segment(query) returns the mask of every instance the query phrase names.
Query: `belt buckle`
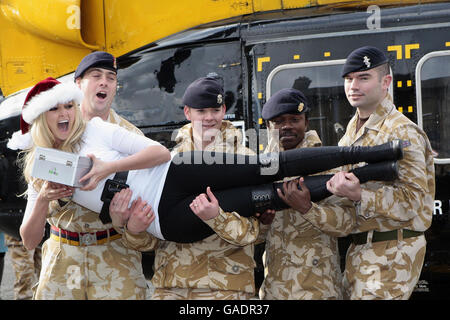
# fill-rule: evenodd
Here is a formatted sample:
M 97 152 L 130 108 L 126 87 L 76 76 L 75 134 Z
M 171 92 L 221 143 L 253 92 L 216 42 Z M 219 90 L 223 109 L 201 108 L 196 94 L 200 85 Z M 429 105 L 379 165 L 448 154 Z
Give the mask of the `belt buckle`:
M 88 233 L 81 235 L 80 240 L 80 245 L 84 245 L 87 246 L 91 245 L 96 242 L 96 234 L 94 233 Z

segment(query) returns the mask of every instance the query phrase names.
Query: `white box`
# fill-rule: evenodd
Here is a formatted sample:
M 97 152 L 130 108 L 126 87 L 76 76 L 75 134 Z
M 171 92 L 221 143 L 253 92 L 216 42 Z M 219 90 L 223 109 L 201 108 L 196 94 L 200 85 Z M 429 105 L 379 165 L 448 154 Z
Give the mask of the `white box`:
M 84 184 L 79 184 L 79 179 L 87 173 L 88 173 L 92 166 L 92 161 L 90 158 L 50 148 L 46 148 L 36 147 L 35 157 L 31 175 L 33 177 L 62 184 L 74 187 L 80 187 Z

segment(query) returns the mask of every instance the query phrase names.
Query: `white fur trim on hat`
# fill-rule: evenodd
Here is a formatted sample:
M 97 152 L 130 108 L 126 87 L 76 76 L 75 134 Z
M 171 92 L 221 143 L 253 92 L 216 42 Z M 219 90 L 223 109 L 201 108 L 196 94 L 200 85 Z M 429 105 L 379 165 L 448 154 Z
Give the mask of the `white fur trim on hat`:
M 9 140 L 7 144 L 7 147 L 12 150 L 25 150 L 30 148 L 33 146 L 33 142 L 30 131 L 24 134 L 22 134 L 21 130 L 14 132 L 12 136 Z
M 57 104 L 66 103 L 73 100 L 78 104 L 80 104 L 83 98 L 83 92 L 79 89 L 75 83 L 60 83 L 49 89 L 38 94 L 31 98 L 25 106 L 22 112 L 22 117 L 24 121 L 30 124 L 42 113 L 47 111 L 56 106 Z

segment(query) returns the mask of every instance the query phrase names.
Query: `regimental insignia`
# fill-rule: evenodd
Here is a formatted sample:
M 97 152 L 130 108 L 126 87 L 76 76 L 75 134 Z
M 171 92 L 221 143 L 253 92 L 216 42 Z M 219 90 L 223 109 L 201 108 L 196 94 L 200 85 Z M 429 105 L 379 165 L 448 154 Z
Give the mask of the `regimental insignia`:
M 370 58 L 369 58 L 366 56 L 364 56 L 364 60 L 363 61 L 366 65 L 367 68 L 370 68 L 371 65 Z
M 300 103 L 298 106 L 298 112 L 302 112 L 304 108 L 304 103 Z
M 218 94 L 217 99 L 217 103 L 219 104 L 223 104 L 223 98 L 222 94 Z
M 113 57 L 113 66 L 116 70 L 117 68 L 117 66 L 116 57 Z

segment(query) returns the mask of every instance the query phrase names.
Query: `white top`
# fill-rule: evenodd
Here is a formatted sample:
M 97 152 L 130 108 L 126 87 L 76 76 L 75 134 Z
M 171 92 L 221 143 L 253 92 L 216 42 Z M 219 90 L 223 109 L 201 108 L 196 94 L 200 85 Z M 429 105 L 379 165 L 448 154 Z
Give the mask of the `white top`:
M 85 156 L 88 154 L 93 154 L 103 161 L 112 161 L 120 159 L 136 153 L 151 145 L 160 145 L 159 143 L 144 136 L 139 135 L 129 131 L 115 124 L 105 122 L 97 116 L 88 122 L 82 138 L 81 148 L 79 154 Z M 161 233 L 159 221 L 158 207 L 167 173 L 170 165 L 170 161 L 154 167 L 137 170 L 130 170 L 128 174 L 127 183 L 133 192 L 131 202 L 140 196 L 145 201 L 152 206 L 155 213 L 155 220 L 146 231 L 161 239 L 164 239 Z M 103 203 L 100 199 L 106 179 L 112 179 L 115 174 L 113 174 L 100 182 L 93 191 L 83 191 L 76 188 L 72 198 L 73 201 L 95 212 L 100 213 Z M 26 209 L 24 219 L 30 214 L 37 198 L 37 191 L 29 184 L 28 193 L 28 200 Z

